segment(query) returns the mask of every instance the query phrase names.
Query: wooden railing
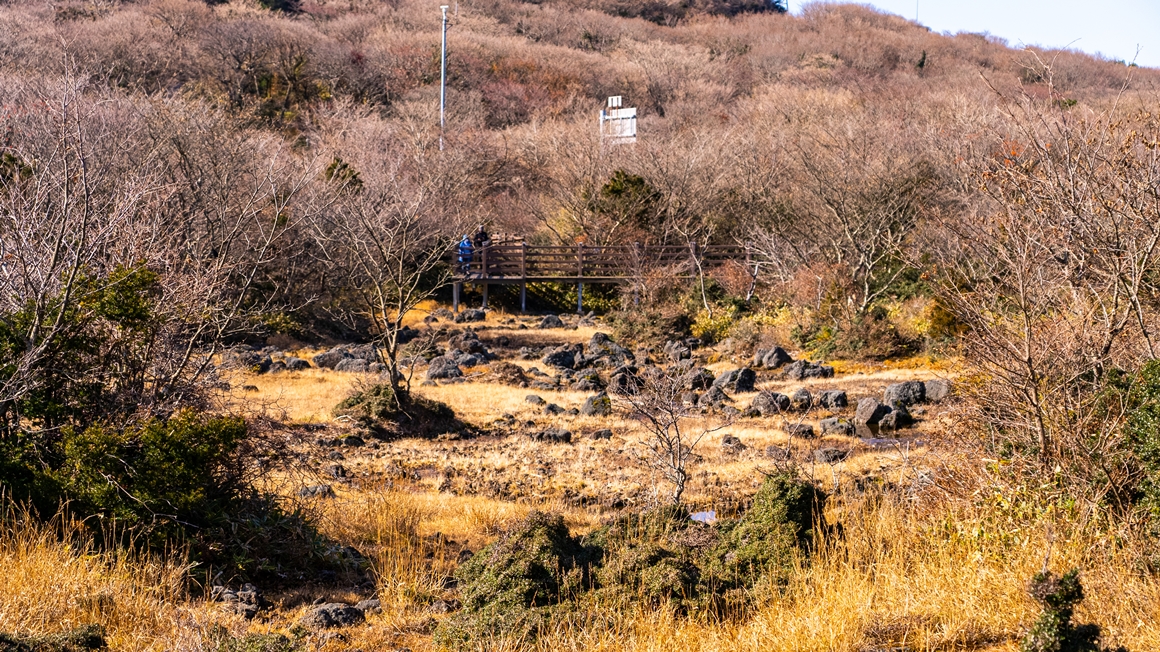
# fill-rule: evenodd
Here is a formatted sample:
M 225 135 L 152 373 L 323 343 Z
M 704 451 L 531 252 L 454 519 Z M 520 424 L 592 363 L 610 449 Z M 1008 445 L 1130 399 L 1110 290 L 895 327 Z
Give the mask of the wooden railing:
M 457 247 L 450 253 L 457 280 L 500 283 L 553 281 L 570 282 L 618 282 L 644 276 L 651 271 L 666 270 L 678 276 L 693 276 L 699 266 L 703 268 L 716 266 L 728 261 L 749 264 L 750 253 L 747 247 L 730 245 L 690 246 L 663 246 L 629 245 L 595 246 L 580 244 L 569 246 L 534 246 L 520 244 L 496 244 L 474 250 L 470 261 L 462 261 Z

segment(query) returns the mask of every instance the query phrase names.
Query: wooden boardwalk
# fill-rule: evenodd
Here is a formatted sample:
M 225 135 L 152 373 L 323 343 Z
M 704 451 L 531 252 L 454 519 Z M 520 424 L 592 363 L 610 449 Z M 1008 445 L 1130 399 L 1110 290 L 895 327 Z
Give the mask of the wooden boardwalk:
M 728 245 L 692 246 L 654 246 L 635 244 L 629 245 L 595 246 L 580 244 L 569 246 L 548 246 L 528 245 L 523 242 L 503 242 L 474 250 L 471 262 L 460 262 L 457 246 L 451 253 L 451 261 L 455 272 L 453 280 L 453 307 L 458 312 L 461 289 L 464 283 L 472 283 L 483 287 L 483 306 L 487 306 L 488 286 L 495 284 L 518 284 L 521 288 L 521 311 L 526 310 L 526 291 L 528 283 L 559 283 L 576 284 L 578 288 L 578 311 L 582 305 L 584 283 L 632 283 L 651 274 L 664 273 L 676 278 L 693 278 L 700 272 L 731 262 L 752 270 L 751 253 L 749 247 Z

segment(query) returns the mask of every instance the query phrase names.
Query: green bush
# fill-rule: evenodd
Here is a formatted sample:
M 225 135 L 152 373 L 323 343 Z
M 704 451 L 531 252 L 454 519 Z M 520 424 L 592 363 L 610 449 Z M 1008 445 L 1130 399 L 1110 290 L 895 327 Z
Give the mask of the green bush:
M 334 409 L 335 416 L 348 416 L 355 419 L 356 423 L 378 437 L 384 439 L 407 436 L 430 437 L 449 432 L 467 432 L 471 428 L 459 420 L 452 409 L 446 404 L 411 393 L 396 392 L 389 384 L 382 383 L 354 393 L 339 403 Z
M 79 516 L 100 515 L 117 527 L 94 529 L 95 536 L 118 535 L 118 540 L 104 540 L 107 545 L 126 543 L 162 548 L 185 544 L 204 572 L 223 573 L 223 577 L 247 579 L 307 579 L 304 568 L 313 573 L 342 570 L 359 571 L 363 562 L 319 534 L 303 513 L 283 508 L 273 497 L 255 492 L 246 473 L 251 456 L 248 427 L 241 418 L 201 415 L 186 409 L 166 419 L 154 418 L 138 426 L 119 428 L 97 424 L 81 431 L 66 427 L 59 441 L 58 464 L 49 468 L 40 467 L 31 455 L 0 460 L 0 483 L 12 498 L 41 505 L 42 513 L 51 514 L 66 500 L 72 513 Z M 22 480 L 19 488 L 13 484 L 13 477 Z
M 601 551 L 600 566 L 595 572 L 596 583 L 604 598 L 621 603 L 643 602 L 654 606 L 666 604 L 684 612 L 698 607 L 697 587 L 701 574 L 699 566 L 700 546 L 690 545 L 689 529 L 694 529 L 712 535 L 709 528 L 691 520 L 688 512 L 683 506 L 667 506 L 641 514 L 625 515 L 610 525 L 597 529 L 586 538 L 586 543 Z
M 17 439 L 35 439 L 30 443 L 43 449 L 54 444 L 54 433 L 68 426 L 82 428 L 104 421 L 120 421 L 127 414 L 132 414 L 153 389 L 149 370 L 158 347 L 149 345 L 157 340 L 163 325 L 154 306 L 159 290 L 157 274 L 145 268 L 118 268 L 105 276 L 81 276 L 69 297 L 55 297 L 44 306 L 28 305 L 12 313 L 0 316 L 0 381 L 19 384 L 22 390 L 17 399 L 0 403 L 0 444 L 16 445 Z M 22 356 L 32 348 L 41 352 L 29 367 Z
M 534 512 L 493 543 L 484 548 L 458 569 L 456 574 L 461 586 L 462 609 L 441 624 L 435 633 L 435 642 L 454 649 L 475 648 L 495 639 L 526 640 L 536 637 L 543 626 L 552 620 L 559 612 L 571 610 L 571 601 L 587 587 L 592 552 L 571 535 L 560 516 Z
M 1082 586 L 1079 579 L 1077 569 L 1073 569 L 1059 578 L 1046 571 L 1035 575 L 1029 589 L 1033 598 L 1043 606 L 1043 612 L 1023 640 L 1020 648 L 1021 652 L 1110 652 L 1128 652 L 1125 648 L 1101 648 L 1098 643 L 1101 635 L 1101 628 L 1094 624 L 1076 625 L 1072 623 L 1074 609 L 1084 598 Z
M 119 429 L 97 424 L 79 432 L 66 428 L 62 438 L 63 462 L 52 474 L 64 495 L 86 514 L 100 514 L 118 519 L 122 523 L 133 527 L 144 526 L 162 534 L 175 534 L 188 524 L 200 528 L 232 509 L 245 487 L 243 461 L 238 449 L 247 436 L 247 427 L 242 419 L 234 417 L 204 417 L 186 409 L 167 419 L 153 419 L 138 427 Z
M 1160 361 L 1151 361 L 1141 369 L 1129 394 L 1129 404 L 1131 408 L 1125 427 L 1125 439 L 1143 471 L 1141 481 L 1138 488 L 1139 504 L 1148 514 L 1155 525 L 1160 526 Z
M 186 406 L 203 404 L 196 363 L 174 371 L 173 363 L 186 355 L 185 347 L 167 348 L 173 319 L 160 304 L 159 276 L 143 266 L 118 267 L 104 274 L 83 270 L 71 289 L 41 305 L 29 305 L 0 316 L 0 383 L 13 390 L 0 405 L 0 496 L 29 506 L 36 515 L 52 516 L 67 502 L 71 513 L 93 524 L 93 533 L 109 545 L 127 543 L 165 548 L 186 545 L 207 572 L 226 571 L 250 580 L 269 572 L 283 578 L 300 572 L 309 559 L 318 570 L 351 566 L 351 562 L 312 528 L 301 513 L 283 509 L 273 498 L 256 493 L 249 473 L 256 468 L 250 430 L 241 418 L 203 415 Z
M 643 604 L 686 612 L 710 610 L 717 613 L 742 608 L 760 596 L 779 589 L 789 577 L 798 550 L 812 543 L 814 521 L 824 496 L 808 484 L 786 474 L 767 478 L 749 510 L 739 521 L 725 521 L 716 527 L 694 522 L 683 506 L 669 506 L 620 518 L 580 539 L 571 536 L 560 517 L 534 514 L 471 559 L 458 571 L 463 609 L 440 625 L 435 641 L 454 649 L 477 648 L 499 640 L 530 641 L 548 624 L 572 619 L 597 620 L 604 608 Z
M 814 524 L 825 498 L 824 494 L 813 486 L 786 473 L 766 477 L 748 510 L 739 520 L 725 522 L 719 527 L 721 541 L 709 554 L 705 566 L 703 591 L 711 594 L 732 596 L 731 602 L 754 597 L 754 589 L 767 593 L 784 585 L 792 572 L 797 551 L 810 548 L 813 543 Z
M 398 414 L 400 406 L 399 398 L 395 391 L 390 384 L 382 383 L 373 386 L 363 391 L 354 393 L 339 403 L 334 410 L 335 414 L 341 416 L 345 415 L 369 421 L 385 421 L 393 418 Z
M 518 525 L 459 568 L 458 576 L 466 587 L 462 594 L 462 603 L 465 610 L 476 610 L 498 605 L 532 607 L 560 603 L 582 590 L 587 572 L 588 552 L 580 542 L 571 536 L 561 516 L 533 512 Z

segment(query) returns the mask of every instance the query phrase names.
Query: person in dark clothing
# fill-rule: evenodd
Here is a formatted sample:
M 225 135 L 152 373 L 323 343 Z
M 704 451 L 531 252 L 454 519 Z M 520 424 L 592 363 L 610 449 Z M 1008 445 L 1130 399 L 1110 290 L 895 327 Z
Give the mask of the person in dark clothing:
M 480 263 L 480 271 L 483 276 L 488 276 L 489 269 L 485 269 L 483 253 L 486 248 L 491 244 L 489 235 L 486 231 L 484 225 L 480 224 L 473 239 L 473 243 L 476 257 Z
M 479 249 L 490 243 L 490 236 L 486 231 L 484 225 L 480 224 L 478 228 L 476 234 L 474 235 L 473 242 L 475 248 Z
M 470 274 L 470 268 L 473 257 L 473 243 L 467 234 L 464 234 L 461 241 L 458 246 L 458 260 L 461 273 L 465 275 Z

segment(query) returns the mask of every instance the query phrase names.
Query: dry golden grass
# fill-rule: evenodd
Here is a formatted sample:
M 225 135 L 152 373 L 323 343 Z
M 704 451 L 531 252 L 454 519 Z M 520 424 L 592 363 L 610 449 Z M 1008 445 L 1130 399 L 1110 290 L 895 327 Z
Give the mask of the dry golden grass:
M 197 637 L 197 624 L 207 622 L 197 614 L 199 605 L 185 599 L 188 567 L 177 556 L 141 555 L 121 551 L 105 552 L 98 550 L 80 524 L 63 515 L 43 524 L 26 514 L 9 511 L 0 516 L 0 630 L 23 635 L 53 634 L 96 622 L 106 628 L 109 645 L 116 650 L 155 650 L 178 649 Z
M 713 507 L 750 494 L 777 462 L 762 453 L 767 446 L 793 447 L 798 469 L 828 490 L 852 487 L 855 479 L 873 478 L 898 488 L 876 499 L 847 491 L 827 509 L 827 519 L 843 528 L 820 549 L 799 559 L 799 567 L 782 593 L 771 596 L 743 621 L 717 621 L 642 607 L 617 611 L 596 604 L 590 627 L 561 626 L 539 642 L 485 646 L 489 649 L 627 652 L 950 650 L 1013 650 L 1038 609 L 1025 592 L 1028 579 L 1042 567 L 1048 550 L 1053 570 L 1081 567 L 1087 596 L 1078 618 L 1102 624 L 1110 641 L 1137 650 L 1160 649 L 1160 581 L 1140 571 L 1132 539 L 1116 539 L 1051 511 L 1028 512 L 1013 499 L 984 500 L 965 492 L 938 499 L 916 479 L 939 469 L 947 452 L 935 444 L 900 441 L 896 448 L 872 449 L 853 438 L 790 439 L 773 419 L 742 419 L 701 443 L 688 496 L 693 505 Z M 572 445 L 544 445 L 516 432 L 470 440 L 382 442 L 369 449 L 343 449 L 357 481 L 335 485 L 337 497 L 313 503 L 319 530 L 338 543 L 355 547 L 367 556 L 384 612 L 338 634 L 314 633 L 307 640 L 309 650 L 435 650 L 429 633 L 444 613 L 432 606 L 456 596 L 444 583 L 464 549 L 476 551 L 534 508 L 562 513 L 575 532 L 587 532 L 609 516 L 599 501 L 606 495 L 635 496 L 634 509 L 658 500 L 656 480 L 639 459 L 644 431 L 632 419 L 549 416 L 524 400 L 531 390 L 488 383 L 484 375 L 476 382 L 415 388 L 423 396 L 448 403 L 466 421 L 485 428 L 504 412 L 536 427 L 565 426 L 578 436 Z M 0 630 L 47 634 L 92 621 L 107 626 L 114 650 L 207 649 L 210 624 L 222 624 L 234 632 L 290 632 L 318 591 L 331 600 L 355 601 L 366 594 L 353 589 L 307 587 L 274 599 L 277 607 L 249 625 L 185 593 L 186 568 L 174 560 L 97 552 L 90 546 L 65 543 L 54 527 L 37 527 L 9 518 L 0 539 Z M 313 370 L 260 376 L 239 374 L 233 382 L 257 386 L 236 405 L 301 422 L 331 422 L 331 407 L 365 379 L 355 374 Z M 766 377 L 759 387 L 788 393 L 799 386 L 846 389 L 852 397 L 878 394 L 885 383 L 953 374 L 953 370 L 908 363 L 868 367 L 833 379 L 792 383 Z M 834 465 L 815 463 L 810 451 L 823 445 L 849 448 L 851 457 Z M 582 331 L 519 331 L 506 327 L 485 332 L 539 337 L 588 339 Z M 454 482 L 464 478 L 505 487 L 495 496 L 463 493 Z M 565 391 L 539 394 L 565 408 L 578 407 L 588 395 Z M 718 446 L 724 431 L 742 439 L 747 449 L 731 453 Z M 288 475 L 270 485 L 291 495 L 303 479 Z M 583 434 L 607 426 L 616 433 L 610 441 L 587 440 Z M 923 438 L 937 437 L 942 417 L 930 413 Z M 588 507 L 567 497 L 589 497 Z M 719 361 L 717 372 L 736 364 Z
M 435 490 L 448 478 L 442 469 L 453 468 L 459 476 L 503 485 L 516 496 L 542 502 L 568 494 L 599 503 L 608 496 L 624 496 L 635 506 L 654 505 L 663 492 L 641 460 L 647 435 L 639 422 L 620 416 L 604 418 L 547 414 L 525 400 L 533 392 L 566 409 L 580 407 L 589 394 L 578 391 L 541 392 L 487 382 L 486 371 L 474 382 L 413 388 L 419 395 L 451 405 L 462 420 L 488 430 L 503 413 L 514 416 L 522 432 L 560 426 L 574 432 L 573 446 L 544 445 L 519 434 L 470 442 L 405 440 L 383 444 L 379 454 L 397 466 L 422 473 L 424 489 Z M 697 450 L 699 460 L 686 498 L 699 507 L 730 506 L 756 489 L 764 473 L 774 469 L 777 464 L 763 455 L 768 446 L 792 447 L 798 464 L 828 487 L 855 478 L 871 476 L 898 482 L 912 466 L 921 466 L 926 447 L 912 447 L 906 460 L 896 450 L 868 450 L 858 438 L 830 436 L 813 440 L 791 440 L 783 431 L 781 418 L 742 419 L 704 439 Z M 276 417 L 280 413 L 302 421 L 332 422 L 330 408 L 366 377 L 320 370 L 259 376 L 241 375 L 236 383 L 254 384 L 260 391 L 252 394 L 252 405 L 269 406 Z M 933 377 L 931 371 L 885 370 L 874 373 L 798 383 L 766 378 L 759 387 L 790 393 L 798 387 L 848 389 L 853 403 L 861 395 L 879 395 L 884 384 L 902 379 Z M 850 458 L 834 466 L 815 463 L 811 451 L 827 445 L 851 450 Z M 354 457 L 345 464 L 373 477 L 383 466 Z M 722 450 L 719 442 L 726 433 L 740 438 L 747 448 L 739 453 Z M 586 439 L 589 433 L 608 427 L 615 433 L 611 441 L 599 442 Z M 812 424 L 830 413 L 821 411 L 790 418 Z M 714 418 L 690 421 L 689 428 L 714 425 Z M 747 405 L 754 394 L 736 395 L 737 406 Z
M 986 515 L 939 508 L 925 513 L 888 500 L 856 502 L 836 508 L 844 533 L 814 554 L 800 559 L 799 568 L 783 592 L 767 600 L 746 622 L 722 622 L 677 616 L 667 611 L 646 609 L 601 613 L 600 623 L 590 629 L 562 627 L 534 645 L 525 642 L 486 649 L 617 651 L 859 651 L 877 649 L 920 650 L 1016 650 L 1019 636 L 1037 614 L 1037 608 L 1024 591 L 1029 577 L 1042 568 L 1048 549 L 1052 569 L 1082 568 L 1088 597 L 1077 618 L 1105 625 L 1107 641 L 1125 644 L 1134 650 L 1159 649 L 1160 582 L 1131 571 L 1132 556 L 1083 533 L 1053 541 L 1051 532 L 1076 527 L 1070 523 L 1032 523 L 1022 532 L 987 532 Z M 432 616 L 423 609 L 431 594 L 441 594 L 430 577 L 431 569 L 448 567 L 443 559 L 416 565 L 413 539 L 403 538 L 383 551 L 379 591 L 389 609 L 366 626 L 351 631 L 349 640 L 341 645 L 323 644 L 322 650 L 341 650 L 342 645 L 405 645 L 416 651 L 435 649 L 425 634 L 412 631 Z M 396 528 L 401 521 L 416 529 L 438 523 L 441 532 L 462 536 L 481 526 L 465 515 L 474 498 L 447 505 L 429 498 L 385 493 L 344 520 L 360 520 L 364 531 Z M 481 527 L 495 523 L 499 504 L 484 502 L 476 507 L 489 513 Z
M 1078 612 L 1078 620 L 1103 624 L 1107 641 L 1135 650 L 1160 649 L 1160 581 L 1135 571 L 1134 551 L 1061 518 L 1006 522 L 998 506 L 914 508 L 889 500 L 856 500 L 831 507 L 830 518 L 840 520 L 844 531 L 814 554 L 800 558 L 798 569 L 783 592 L 770 598 L 745 621 L 713 621 L 645 608 L 600 613 L 600 625 L 585 629 L 562 627 L 537 643 L 488 648 L 620 652 L 766 651 L 963 650 L 1016 650 L 1019 636 L 1038 613 L 1024 590 L 1029 577 L 1042 568 L 1049 551 L 1051 569 L 1082 568 L 1087 599 Z M 239 632 L 245 627 L 222 616 L 213 606 L 183 597 L 184 566 L 142 557 L 105 554 L 61 541 L 56 529 L 8 521 L 0 541 L 0 620 L 7 631 L 48 634 L 95 621 L 108 628 L 112 650 L 205 649 L 208 623 L 222 622 Z M 331 537 L 369 552 L 384 610 L 363 625 L 344 630 L 343 636 L 313 635 L 310 650 L 391 649 L 434 650 L 428 632 L 441 615 L 429 609 L 434 600 L 450 596 L 441 579 L 455 566 L 453 557 L 430 545 L 436 531 L 446 539 L 483 542 L 532 507 L 481 498 L 387 491 L 353 493 L 324 506 L 320 523 Z M 300 603 L 249 625 L 251 632 L 288 631 L 308 607 Z M 593 519 L 573 510 L 571 526 L 583 530 Z M 355 599 L 353 595 L 330 592 L 330 599 Z
M 336 372 L 323 369 L 313 368 L 301 371 L 258 375 L 246 373 L 235 373 L 231 379 L 234 389 L 228 398 L 227 404 L 229 408 L 247 413 L 264 413 L 274 418 L 301 423 L 324 423 L 333 420 L 333 407 L 347 396 L 358 383 L 367 377 L 363 374 Z M 258 391 L 247 391 L 239 389 L 247 385 L 255 387 Z

